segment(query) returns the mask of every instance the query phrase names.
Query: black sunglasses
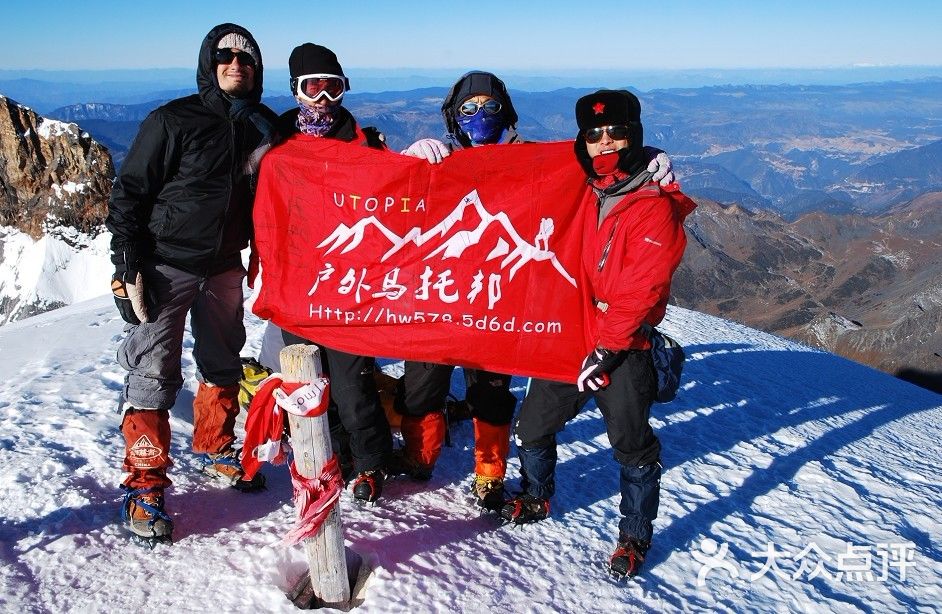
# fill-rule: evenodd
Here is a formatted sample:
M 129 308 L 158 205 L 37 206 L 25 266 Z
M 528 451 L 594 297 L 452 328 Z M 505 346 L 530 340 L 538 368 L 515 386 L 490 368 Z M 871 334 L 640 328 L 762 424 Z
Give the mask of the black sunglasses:
M 256 67 L 256 62 L 252 55 L 244 51 L 233 52 L 232 49 L 226 48 L 215 49 L 214 58 L 217 63 L 223 65 L 231 64 L 236 57 L 240 64 L 244 66 Z
M 487 115 L 493 115 L 499 112 L 502 108 L 501 103 L 494 99 L 490 99 L 482 104 L 472 101 L 467 101 L 460 105 L 459 111 L 462 115 L 469 116 L 474 116 L 482 107 Z
M 586 142 L 593 144 L 598 142 L 603 138 L 603 134 L 607 133 L 612 140 L 627 140 L 629 136 L 629 127 L 626 125 L 610 125 L 590 129 L 585 131 L 584 137 Z

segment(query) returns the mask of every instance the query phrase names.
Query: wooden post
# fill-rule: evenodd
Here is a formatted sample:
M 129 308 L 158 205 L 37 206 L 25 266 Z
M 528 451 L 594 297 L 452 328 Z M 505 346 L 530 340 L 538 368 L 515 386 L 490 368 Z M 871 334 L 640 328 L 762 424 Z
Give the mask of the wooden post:
M 340 513 L 340 500 L 334 507 L 315 536 L 303 541 L 310 569 L 310 582 L 313 593 L 323 604 L 345 604 L 349 602 L 351 593 Z M 327 414 L 311 418 L 288 415 L 292 446 L 297 471 L 304 477 L 312 478 L 320 475 L 324 464 L 332 457 L 332 453 Z M 284 383 L 300 382 L 308 383 L 322 376 L 319 350 L 315 345 L 297 345 L 286 346 L 280 353 L 281 370 Z

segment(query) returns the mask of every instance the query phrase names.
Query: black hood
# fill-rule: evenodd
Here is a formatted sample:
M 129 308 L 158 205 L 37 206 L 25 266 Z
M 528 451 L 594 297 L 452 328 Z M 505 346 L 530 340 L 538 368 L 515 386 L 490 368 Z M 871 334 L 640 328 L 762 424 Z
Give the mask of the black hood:
M 452 87 L 444 99 L 441 109 L 445 124 L 447 133 L 451 134 L 463 147 L 471 147 L 471 141 L 462 133 L 455 118 L 458 106 L 467 99 L 476 95 L 487 95 L 498 101 L 502 105 L 501 114 L 504 123 L 507 128 L 515 128 L 518 118 L 505 84 L 498 77 L 491 73 L 482 71 L 471 71 L 462 76 Z
M 263 69 L 261 50 L 251 33 L 243 27 L 230 23 L 225 23 L 216 26 L 207 34 L 202 43 L 199 54 L 197 73 L 197 83 L 199 96 L 206 105 L 225 115 L 228 111 L 229 103 L 228 98 L 219 87 L 216 75 L 214 55 L 219 41 L 226 35 L 230 33 L 237 33 L 247 38 L 257 51 L 258 61 L 255 70 L 255 84 L 253 90 L 246 96 L 244 100 L 259 103 L 262 95 Z

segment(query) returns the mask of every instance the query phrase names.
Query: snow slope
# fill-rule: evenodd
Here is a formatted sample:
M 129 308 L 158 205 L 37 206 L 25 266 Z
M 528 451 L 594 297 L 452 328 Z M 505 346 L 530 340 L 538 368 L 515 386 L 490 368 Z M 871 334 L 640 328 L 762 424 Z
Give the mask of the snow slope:
M 13 227 L 0 227 L 0 324 L 76 302 L 85 301 L 110 292 L 109 284 L 101 280 L 110 280 L 114 266 L 110 260 L 110 233 L 102 232 L 93 238 L 70 227 L 57 227 L 37 241 Z
M 664 447 L 661 511 L 644 575 L 629 583 L 614 583 L 603 571 L 618 520 L 617 473 L 598 410 L 588 408 L 561 435 L 558 491 L 549 520 L 515 530 L 475 511 L 464 498 L 472 463 L 470 423 L 458 425 L 430 484 L 391 481 L 380 506 L 355 507 L 347 491 L 341 501 L 348 545 L 374 566 L 359 610 L 371 612 L 515 612 L 736 611 L 879 612 L 936 611 L 942 600 L 940 505 L 942 397 L 858 364 L 729 322 L 681 309 L 671 309 L 664 327 L 689 350 L 684 388 L 675 403 L 655 406 L 653 422 Z M 138 610 L 185 612 L 293 612 L 283 594 L 307 567 L 301 547 L 284 548 L 278 544 L 293 516 L 288 475 L 285 467 L 266 467 L 270 489 L 250 496 L 207 483 L 188 451 L 195 383 L 189 338 L 183 359 L 187 383 L 173 411 L 174 488 L 168 492 L 168 509 L 176 516 L 176 544 L 149 551 L 130 541 L 116 524 L 121 455 L 117 401 L 123 375 L 113 358 L 122 327 L 110 297 L 100 297 L 2 327 L 0 337 L 0 612 L 124 612 Z M 263 326 L 253 318 L 245 355 L 258 352 Z M 515 379 L 515 393 L 522 395 L 524 381 Z M 710 556 L 725 566 L 704 567 Z

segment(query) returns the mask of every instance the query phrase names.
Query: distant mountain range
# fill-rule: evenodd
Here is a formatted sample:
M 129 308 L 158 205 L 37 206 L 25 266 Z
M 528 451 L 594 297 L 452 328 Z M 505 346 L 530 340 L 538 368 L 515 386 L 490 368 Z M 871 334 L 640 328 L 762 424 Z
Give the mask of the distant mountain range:
M 646 142 L 670 153 L 686 192 L 719 202 L 775 211 L 791 220 L 812 211 L 879 213 L 927 191 L 942 189 L 942 78 L 910 82 L 893 82 L 838 86 L 723 86 L 641 93 Z M 442 135 L 440 104 L 448 89 L 440 87 L 393 92 L 348 94 L 344 102 L 363 125 L 375 125 L 384 132 L 392 149 L 402 149 L 418 138 Z M 118 167 L 135 134 L 140 120 L 152 109 L 167 100 L 163 98 L 133 105 L 88 103 L 57 108 L 50 116 L 78 123 L 109 148 Z M 528 140 L 568 140 L 576 134 L 572 109 L 577 98 L 593 90 L 572 88 L 548 92 L 511 92 L 519 116 L 518 131 Z M 266 102 L 279 113 L 295 106 L 295 100 L 287 95 L 267 97 Z
M 777 85 L 781 84 L 834 85 L 916 80 L 942 77 L 942 66 L 909 66 L 889 65 L 820 68 L 704 69 L 638 69 L 630 70 L 581 68 L 559 69 L 500 70 L 500 75 L 512 91 L 545 92 L 567 88 L 630 87 L 643 92 L 673 88 L 696 88 L 742 84 Z M 85 102 L 133 104 L 161 98 L 173 98 L 195 89 L 195 67 L 184 68 L 88 70 L 0 69 L 0 91 L 45 115 L 60 107 Z M 433 87 L 447 87 L 470 68 L 365 68 L 345 66 L 355 94 L 402 91 Z M 289 77 L 287 68 L 273 63 L 269 55 L 265 69 L 265 92 L 268 96 L 286 93 Z
M 144 118 L 153 110 L 171 99 L 170 97 L 138 104 L 86 103 L 71 105 L 54 110 L 50 115 L 62 121 L 79 123 L 101 143 L 107 147 L 111 153 L 115 166 L 119 168 Z
M 703 199 L 687 221 L 688 247 L 671 289 L 678 304 L 787 336 L 890 372 L 942 392 L 942 192 L 932 192 L 878 216 L 837 215 L 815 212 L 790 222 L 771 212 L 756 212 Z

